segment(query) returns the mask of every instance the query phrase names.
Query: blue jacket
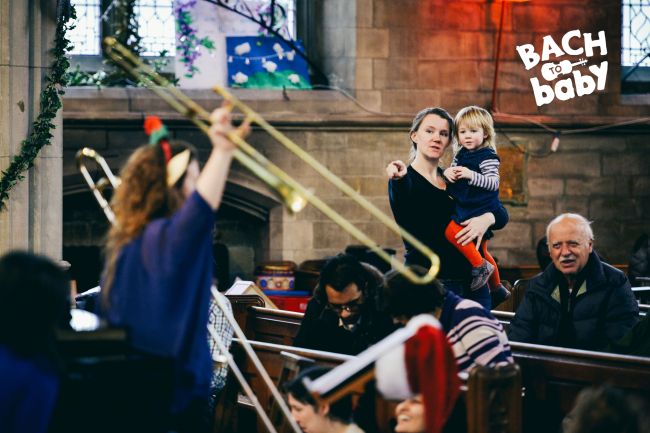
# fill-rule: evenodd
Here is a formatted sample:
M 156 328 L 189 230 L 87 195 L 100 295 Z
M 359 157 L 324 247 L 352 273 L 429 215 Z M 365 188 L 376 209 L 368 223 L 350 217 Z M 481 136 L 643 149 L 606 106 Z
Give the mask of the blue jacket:
M 609 344 L 617 341 L 636 324 L 639 318 L 639 309 L 628 280 L 624 273 L 600 260 L 594 250 L 590 255 L 587 264 L 578 276 L 578 282 L 584 281 L 575 288 L 575 297 L 564 301 L 567 308 L 563 311 L 562 295 L 561 284 L 564 277 L 552 264 L 532 280 L 511 324 L 508 335 L 511 341 L 548 345 L 557 345 L 592 350 L 602 350 Z M 565 335 L 570 331 L 574 335 Z M 562 323 L 569 325 L 563 327 Z
M 47 432 L 48 428 L 57 399 L 59 390 L 59 379 L 53 368 L 46 361 L 26 358 L 16 354 L 6 346 L 0 345 L 0 431 L 4 433 L 32 433 Z
M 172 412 L 179 413 L 186 409 L 191 400 L 208 398 L 212 369 L 212 362 L 208 346 L 207 327 L 213 269 L 212 242 L 212 230 L 215 220 L 215 213 L 198 193 L 194 192 L 188 198 L 181 208 L 170 217 L 157 219 L 148 224 L 141 235 L 123 247 L 119 257 L 112 286 L 109 295 L 110 307 L 101 313 L 112 326 L 127 328 L 132 347 L 145 353 L 173 359 L 175 363 L 175 391 Z

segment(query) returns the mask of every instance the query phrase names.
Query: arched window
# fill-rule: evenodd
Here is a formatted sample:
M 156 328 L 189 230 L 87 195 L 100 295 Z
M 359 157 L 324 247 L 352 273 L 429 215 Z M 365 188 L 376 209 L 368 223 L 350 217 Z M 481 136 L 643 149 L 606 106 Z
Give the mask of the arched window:
M 622 93 L 650 93 L 650 0 L 623 0 L 622 5 L 622 14 L 621 67 Z

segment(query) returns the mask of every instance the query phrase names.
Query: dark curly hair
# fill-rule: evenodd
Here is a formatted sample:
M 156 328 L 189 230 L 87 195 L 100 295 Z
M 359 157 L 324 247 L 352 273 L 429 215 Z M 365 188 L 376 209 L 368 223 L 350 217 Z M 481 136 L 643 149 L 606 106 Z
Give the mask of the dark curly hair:
M 353 256 L 348 254 L 339 254 L 328 259 L 321 271 L 318 284 L 315 290 L 314 295 L 319 302 L 324 303 L 328 302 L 325 287 L 329 285 L 335 290 L 342 293 L 349 284 L 355 283 L 366 299 L 368 296 L 368 288 L 371 283 L 371 275 L 368 271 L 366 266 Z

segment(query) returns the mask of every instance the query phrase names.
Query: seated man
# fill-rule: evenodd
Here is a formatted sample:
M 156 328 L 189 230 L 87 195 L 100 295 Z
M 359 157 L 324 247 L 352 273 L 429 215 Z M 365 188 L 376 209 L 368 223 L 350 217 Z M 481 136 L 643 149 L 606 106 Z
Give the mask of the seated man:
M 299 331 L 294 340 L 294 346 L 345 354 L 356 355 L 392 332 L 395 328 L 389 317 L 378 309 L 378 298 L 382 281 L 382 274 L 373 267 L 361 262 L 348 254 L 340 254 L 330 259 L 322 269 L 318 285 L 308 305 Z
M 507 337 L 500 323 L 477 302 L 461 298 L 451 291 L 446 290 L 438 280 L 422 285 L 413 283 L 396 271 L 392 271 L 387 274 L 384 289 L 384 298 L 387 311 L 395 321 L 404 324 L 411 318 L 420 314 L 431 314 L 439 320 L 452 348 L 459 371 L 466 371 L 475 365 L 505 365 L 513 362 Z M 412 266 L 413 271 L 422 276 L 427 272 L 423 267 Z
M 593 234 L 589 221 L 580 215 L 567 213 L 559 216 L 549 223 L 546 231 L 551 258 L 553 264 L 532 280 L 510 326 L 509 337 L 513 341 L 595 350 L 602 350 L 610 343 L 617 341 L 638 322 L 639 309 L 628 280 L 624 273 L 601 261 L 593 248 Z

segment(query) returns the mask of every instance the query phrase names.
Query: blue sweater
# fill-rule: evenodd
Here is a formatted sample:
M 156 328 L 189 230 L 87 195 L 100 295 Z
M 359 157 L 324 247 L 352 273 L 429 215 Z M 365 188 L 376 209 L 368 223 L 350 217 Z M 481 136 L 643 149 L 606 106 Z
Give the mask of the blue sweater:
M 448 185 L 448 191 L 455 200 L 456 205 L 452 218 L 458 224 L 467 219 L 481 215 L 487 212 L 495 212 L 501 205 L 498 195 L 499 191 L 492 191 L 470 184 L 468 179 L 461 179 Z M 480 164 L 489 159 L 499 160 L 499 158 L 492 148 L 485 147 L 480 149 L 472 151 L 462 148 L 457 154 L 454 159 L 454 164 L 458 166 L 462 166 L 481 174 Z
M 170 217 L 155 220 L 149 223 L 142 235 L 134 239 L 122 249 L 117 264 L 114 279 L 109 296 L 110 307 L 103 314 L 111 325 L 128 329 L 132 346 L 139 351 L 174 359 L 175 388 L 172 406 L 172 413 L 181 412 L 195 398 L 208 398 L 212 367 L 207 338 L 208 312 L 212 279 L 212 230 L 216 214 L 198 193 L 194 192 L 179 210 Z
M 7 433 L 33 433 L 46 432 L 55 406 L 59 388 L 59 379 L 53 370 L 31 359 L 20 357 L 4 346 L 0 345 L 0 432 Z

